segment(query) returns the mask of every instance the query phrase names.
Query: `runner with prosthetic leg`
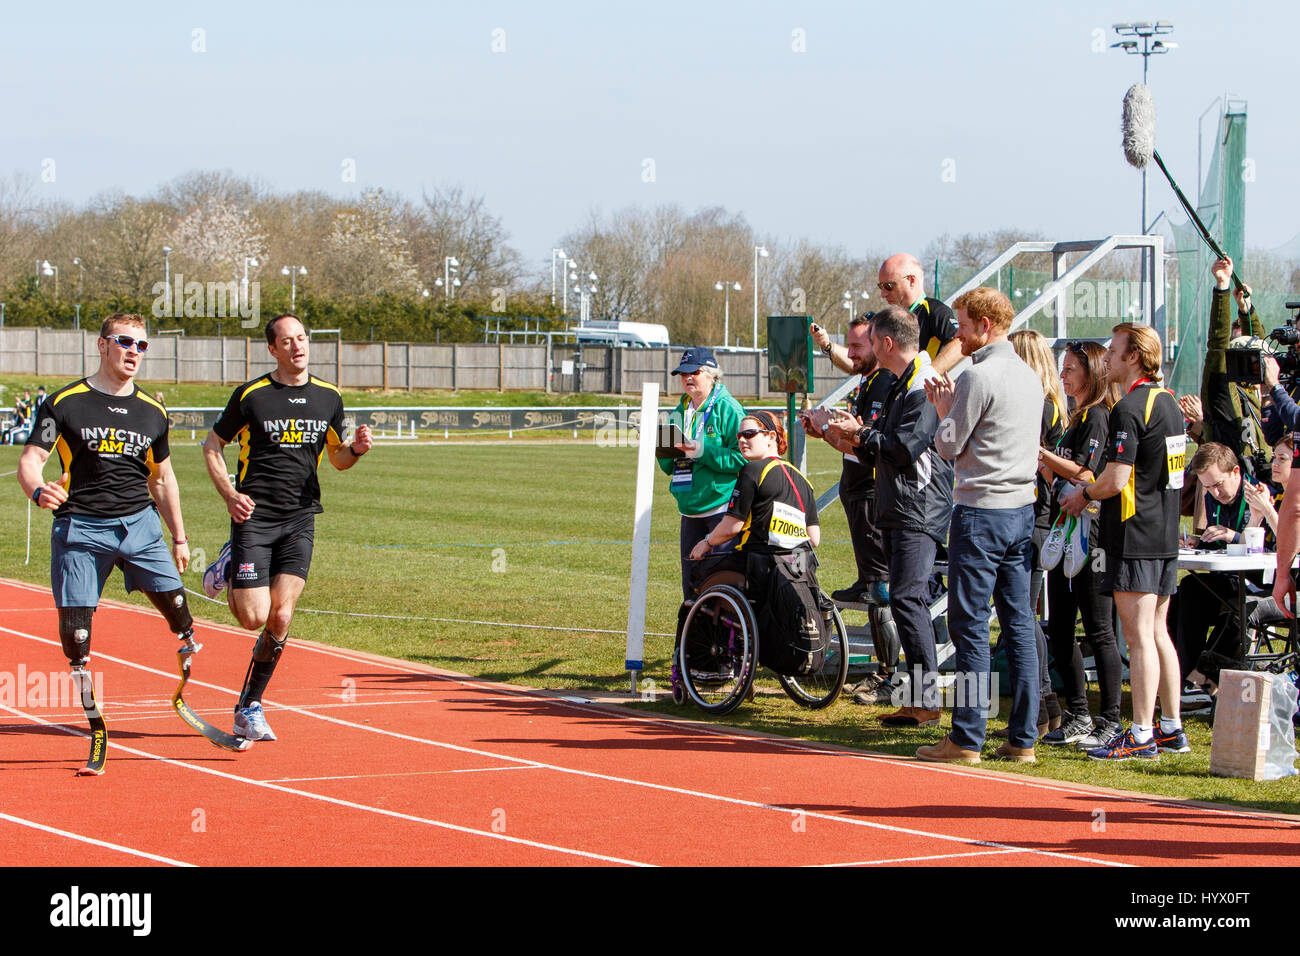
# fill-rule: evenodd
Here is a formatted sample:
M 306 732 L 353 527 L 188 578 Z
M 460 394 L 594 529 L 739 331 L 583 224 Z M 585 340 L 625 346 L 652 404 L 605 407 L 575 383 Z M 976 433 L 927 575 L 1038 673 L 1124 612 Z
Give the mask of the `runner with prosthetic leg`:
M 148 343 L 142 339 L 146 321 L 139 315 L 117 313 L 105 319 L 98 342 L 101 361 L 95 374 L 57 390 L 42 404 L 19 462 L 18 480 L 25 493 L 40 507 L 54 511 L 51 539 L 51 584 L 59 619 L 60 644 L 72 670 L 91 729 L 91 753 L 82 774 L 102 774 L 107 756 L 107 731 L 88 673 L 94 611 L 113 567 L 122 568 L 127 591 L 143 590 L 184 644 L 183 653 L 195 651 L 192 622 L 179 575 L 190 563 L 177 486 L 170 462 L 167 413 L 133 382 Z M 43 481 L 42 471 L 53 450 L 58 452 L 62 473 L 58 481 Z M 164 521 L 174 537 L 171 550 L 162 541 Z

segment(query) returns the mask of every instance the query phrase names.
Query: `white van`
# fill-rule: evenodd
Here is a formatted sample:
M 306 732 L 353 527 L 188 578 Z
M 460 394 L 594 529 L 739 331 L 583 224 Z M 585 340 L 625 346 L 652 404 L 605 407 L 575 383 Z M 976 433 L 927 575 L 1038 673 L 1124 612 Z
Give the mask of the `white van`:
M 658 324 L 622 321 L 595 321 L 571 328 L 578 343 L 600 343 L 619 347 L 648 348 L 669 347 L 669 335 L 666 326 Z

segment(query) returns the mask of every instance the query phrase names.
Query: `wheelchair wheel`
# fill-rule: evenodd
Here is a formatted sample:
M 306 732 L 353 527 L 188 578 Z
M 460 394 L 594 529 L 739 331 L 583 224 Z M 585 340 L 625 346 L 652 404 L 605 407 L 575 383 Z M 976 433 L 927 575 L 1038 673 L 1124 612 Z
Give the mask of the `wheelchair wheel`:
M 847 634 L 845 626 L 839 613 L 836 609 L 832 614 L 829 642 L 821 669 L 809 674 L 794 676 L 777 674 L 778 680 L 785 691 L 798 705 L 811 709 L 819 709 L 829 706 L 838 696 L 847 678 L 849 661 Z
M 690 607 L 682 627 L 678 660 L 681 682 L 691 700 L 706 712 L 719 715 L 729 713 L 744 700 L 752 685 L 757 667 L 757 626 L 752 608 L 743 594 L 731 585 L 716 585 L 704 591 Z

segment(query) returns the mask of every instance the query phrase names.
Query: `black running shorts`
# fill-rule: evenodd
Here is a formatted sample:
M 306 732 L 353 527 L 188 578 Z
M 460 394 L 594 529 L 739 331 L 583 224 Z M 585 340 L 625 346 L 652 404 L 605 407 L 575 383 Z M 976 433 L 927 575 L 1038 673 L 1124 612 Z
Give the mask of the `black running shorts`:
M 272 578 L 279 574 L 290 574 L 307 580 L 314 542 L 314 513 L 308 512 L 283 519 L 259 519 L 256 513 L 243 523 L 232 522 L 231 537 L 231 561 L 228 577 L 230 587 L 238 589 L 268 587 Z
M 1176 558 L 1161 559 L 1122 559 L 1116 567 L 1108 566 L 1100 577 L 1099 593 L 1132 592 L 1169 596 L 1176 592 L 1178 567 Z

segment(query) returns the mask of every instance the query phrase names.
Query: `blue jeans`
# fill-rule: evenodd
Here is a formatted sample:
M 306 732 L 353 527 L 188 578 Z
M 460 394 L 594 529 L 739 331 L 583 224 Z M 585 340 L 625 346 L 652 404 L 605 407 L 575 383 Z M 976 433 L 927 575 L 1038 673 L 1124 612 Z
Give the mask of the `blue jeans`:
M 978 751 L 983 745 L 989 711 L 997 706 L 996 690 L 991 688 L 988 606 L 992 597 L 1001 628 L 1001 646 L 1006 648 L 1010 674 L 1012 703 L 1009 744 L 1027 749 L 1036 743 L 1039 699 L 1039 665 L 1033 613 L 1030 603 L 1030 579 L 1033 561 L 1032 536 L 1034 518 L 1032 505 L 1011 509 L 982 509 L 959 505 L 954 508 L 949 538 L 949 631 L 956 651 L 957 703 L 953 710 L 951 740 L 960 747 Z

